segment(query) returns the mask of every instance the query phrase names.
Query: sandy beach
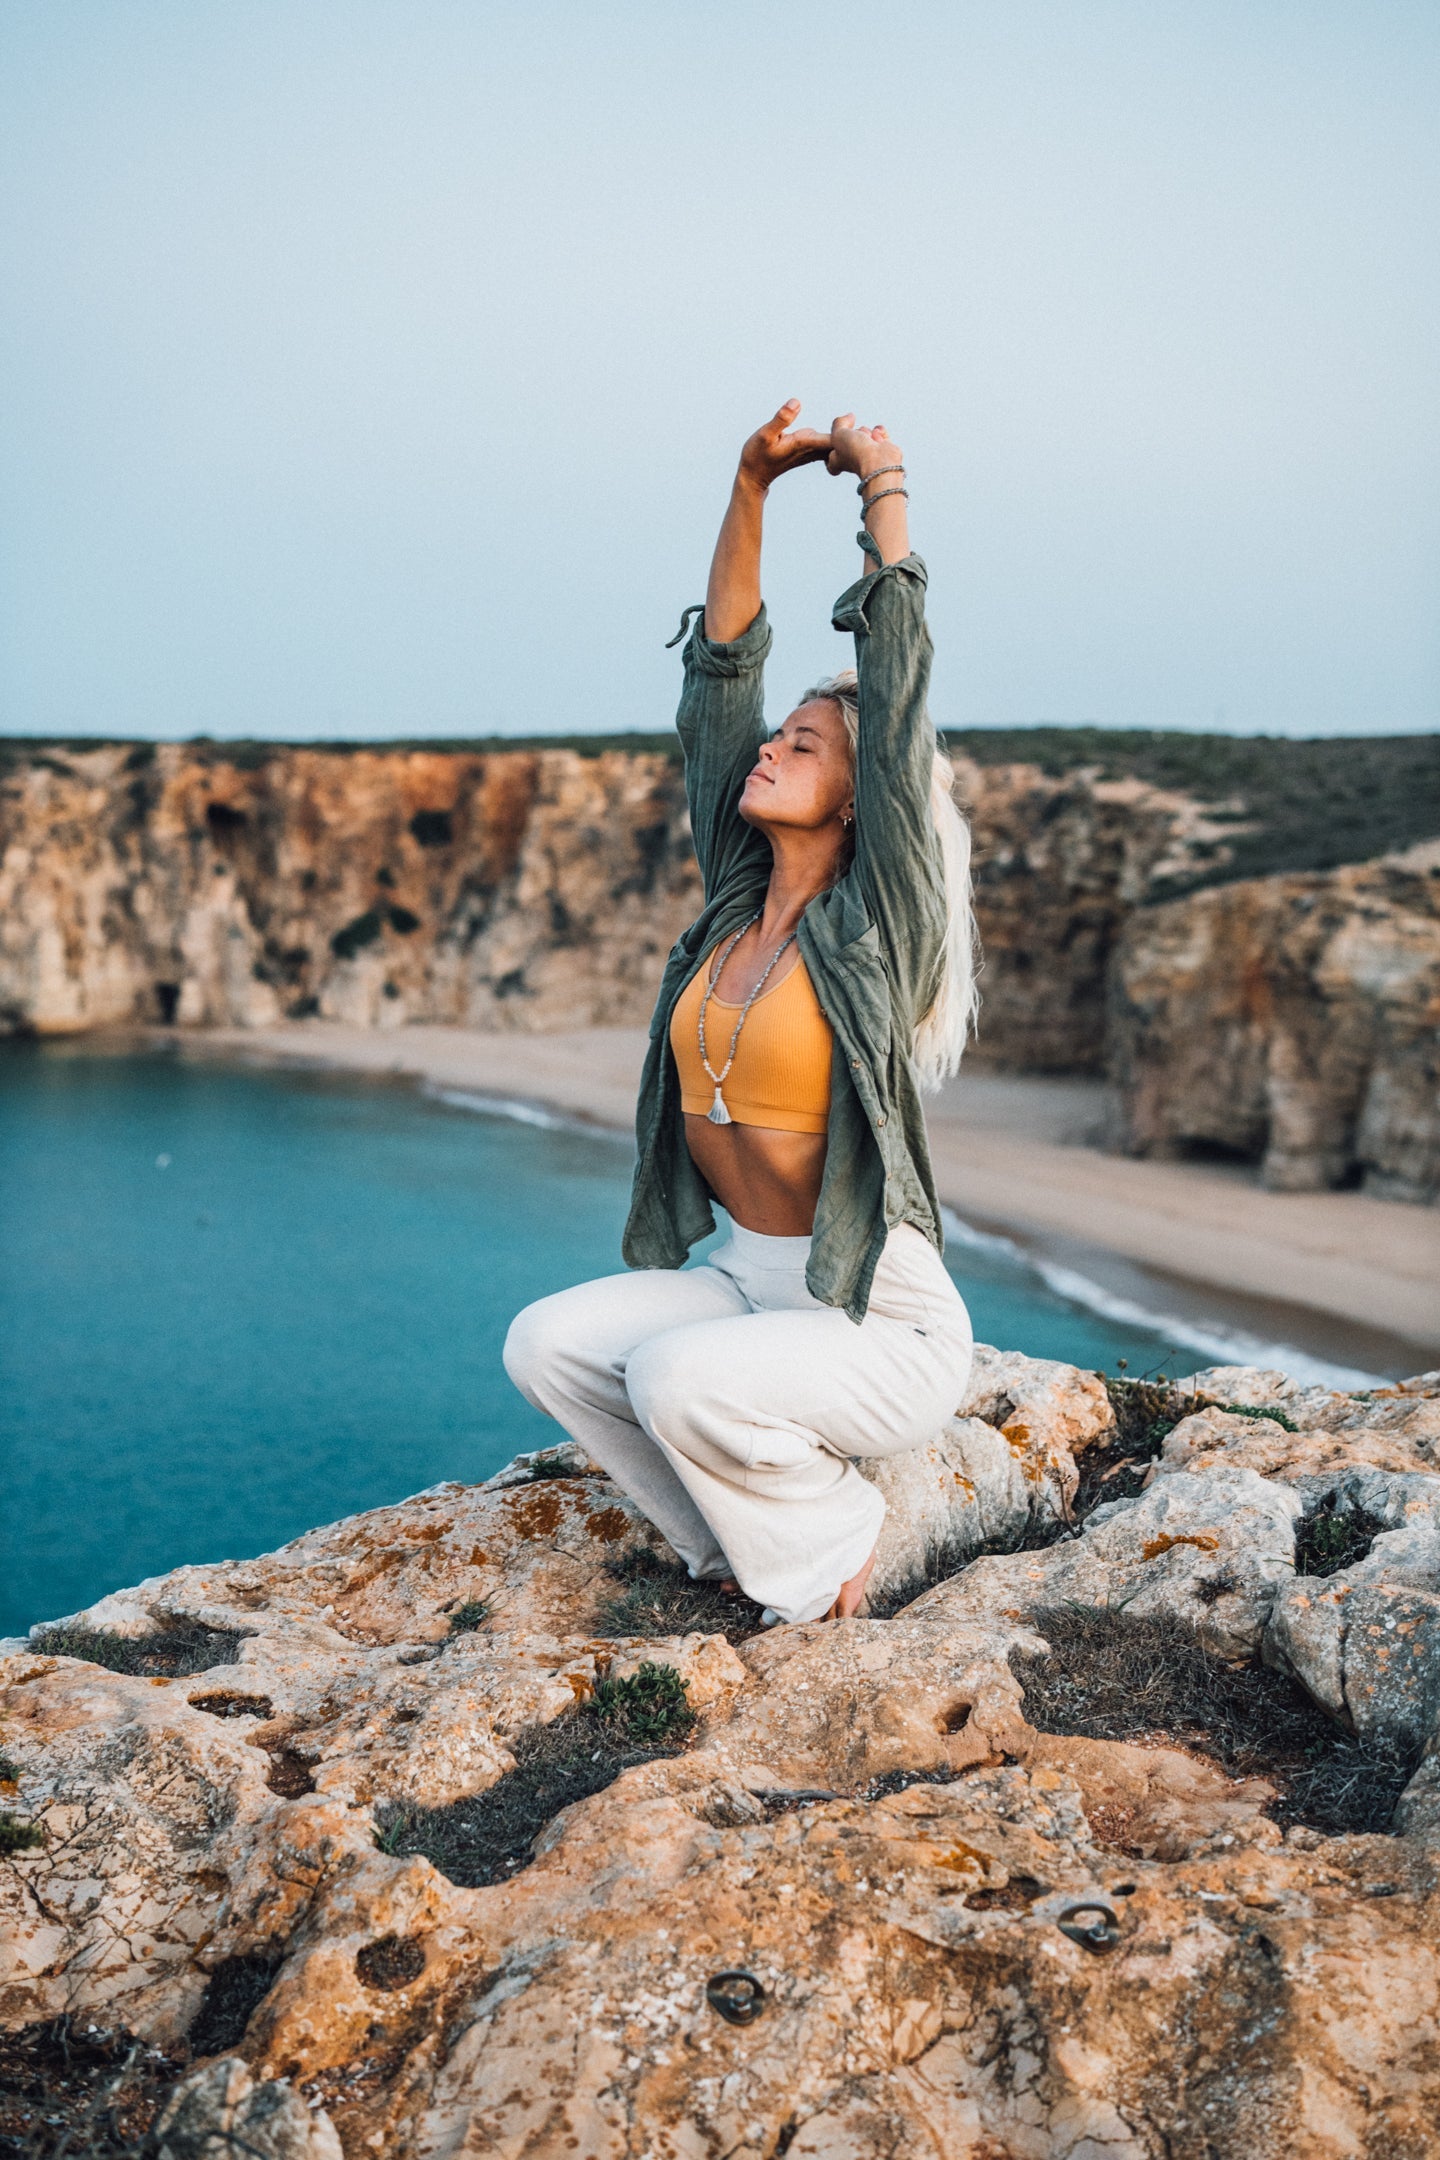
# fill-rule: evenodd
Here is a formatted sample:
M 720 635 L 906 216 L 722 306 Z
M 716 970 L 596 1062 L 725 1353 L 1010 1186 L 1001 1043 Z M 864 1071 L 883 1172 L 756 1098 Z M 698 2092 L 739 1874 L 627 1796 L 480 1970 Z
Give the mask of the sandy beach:
M 1084 1274 L 1115 1295 L 1175 1314 L 1249 1328 L 1339 1361 L 1375 1370 L 1432 1364 L 1440 1347 L 1440 1211 L 1348 1193 L 1269 1193 L 1243 1168 L 1131 1160 L 1102 1150 L 1106 1092 L 1101 1082 L 993 1074 L 977 1068 L 949 1084 L 928 1110 L 937 1183 L 942 1199 L 971 1225 L 1008 1234 L 1036 1255 Z M 152 1031 L 193 1051 L 311 1061 L 536 1104 L 609 1128 L 629 1129 L 646 1036 L 640 1029 L 592 1029 L 546 1034 L 485 1034 L 433 1025 L 370 1031 L 314 1019 L 260 1030 Z

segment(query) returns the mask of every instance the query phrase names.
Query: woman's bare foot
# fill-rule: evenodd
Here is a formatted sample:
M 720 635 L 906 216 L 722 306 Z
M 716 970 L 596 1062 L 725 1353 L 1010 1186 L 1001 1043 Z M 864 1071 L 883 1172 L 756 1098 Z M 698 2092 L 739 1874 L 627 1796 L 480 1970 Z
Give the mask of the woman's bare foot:
M 877 1547 L 854 1576 L 842 1584 L 836 1601 L 825 1615 L 826 1619 L 832 1619 L 856 1616 L 863 1601 L 866 1588 L 875 1564 Z

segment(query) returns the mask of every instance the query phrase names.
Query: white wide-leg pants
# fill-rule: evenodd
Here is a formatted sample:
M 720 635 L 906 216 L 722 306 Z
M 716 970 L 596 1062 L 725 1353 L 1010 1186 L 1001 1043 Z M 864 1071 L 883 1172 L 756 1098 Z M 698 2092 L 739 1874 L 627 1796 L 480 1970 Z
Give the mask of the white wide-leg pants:
M 811 1239 L 769 1237 L 733 1225 L 729 1239 L 698 1268 L 632 1271 L 581 1284 L 532 1303 L 512 1322 L 504 1348 L 505 1369 L 527 1399 L 561 1423 L 658 1527 L 697 1578 L 733 1574 L 748 1595 L 788 1621 L 821 1617 L 870 1554 L 885 1516 L 884 1497 L 853 1467 L 852 1458 L 892 1455 L 932 1440 L 964 1395 L 972 1357 L 972 1330 L 963 1300 L 930 1241 L 912 1224 L 890 1231 L 862 1323 L 812 1297 L 803 1277 Z

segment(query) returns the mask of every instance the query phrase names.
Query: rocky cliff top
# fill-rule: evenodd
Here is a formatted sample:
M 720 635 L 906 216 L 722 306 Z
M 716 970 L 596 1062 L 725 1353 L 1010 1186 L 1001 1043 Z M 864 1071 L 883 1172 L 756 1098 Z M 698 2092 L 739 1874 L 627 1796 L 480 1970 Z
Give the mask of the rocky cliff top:
M 39 2098 L 125 2149 L 95 2112 L 101 2090 L 170 2155 L 501 2154 L 1031 2160 L 1414 2157 L 1433 2150 L 1440 1976 L 1435 1888 L 1440 1814 L 1440 1375 L 1355 1397 L 1299 1388 L 1281 1374 L 1219 1368 L 1173 1386 L 1110 1384 L 1066 1366 L 981 1349 L 968 1397 L 934 1447 L 872 1468 L 890 1506 L 869 1618 L 764 1631 L 746 1603 L 689 1583 L 635 1509 L 567 1443 L 473 1488 L 453 1484 L 313 1532 L 258 1560 L 181 1568 L 8 1646 L 0 1657 L 6 2129 L 28 2153 L 56 2150 Z

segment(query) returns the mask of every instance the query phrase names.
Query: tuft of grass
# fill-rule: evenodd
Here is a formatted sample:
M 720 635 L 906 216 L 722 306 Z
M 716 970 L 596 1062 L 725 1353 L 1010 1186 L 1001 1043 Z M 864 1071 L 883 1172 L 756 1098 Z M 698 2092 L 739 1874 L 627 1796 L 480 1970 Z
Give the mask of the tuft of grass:
M 761 1607 L 739 1592 L 725 1592 L 714 1581 L 692 1580 L 683 1567 L 667 1566 L 652 1553 L 640 1552 L 613 1563 L 609 1572 L 620 1587 L 600 1601 L 597 1632 L 606 1637 L 666 1637 L 693 1632 L 724 1634 L 731 1643 L 745 1641 L 761 1631 Z
M 979 1542 L 954 1536 L 930 1541 L 920 1561 L 884 1591 L 867 1597 L 866 1617 L 889 1620 L 935 1586 L 956 1576 L 979 1558 L 1045 1549 L 1075 1534 L 1071 1525 L 1056 1517 L 1032 1516 L 1014 1532 Z
M 395 1856 L 422 1854 L 455 1883 L 471 1888 L 506 1880 L 529 1863 L 539 1833 L 564 1808 L 607 1788 L 626 1768 L 683 1750 L 695 1722 L 681 1677 L 672 1667 L 646 1663 L 629 1679 L 603 1683 L 593 1699 L 546 1725 L 527 1729 L 511 1743 L 517 1766 L 486 1791 L 442 1808 L 422 1809 L 407 1803 L 384 1803 L 376 1812 L 376 1845 Z
M 1293 1435 L 1299 1429 L 1285 1413 L 1274 1407 L 1228 1403 L 1221 1406 L 1226 1413 L 1248 1419 L 1271 1421 Z
M 1339 1492 L 1325 1494 L 1315 1508 L 1302 1518 L 1296 1529 L 1296 1574 L 1324 1578 L 1356 1564 L 1367 1556 L 1376 1537 L 1386 1529 L 1383 1520 Z
M 30 1638 L 30 1648 L 38 1654 L 74 1658 L 123 1674 L 148 1677 L 180 1677 L 237 1662 L 242 1633 L 214 1628 L 189 1618 L 169 1622 L 153 1636 L 132 1637 L 80 1625 L 62 1624 L 43 1629 Z
M 1029 1620 L 1050 1645 L 1049 1657 L 1014 1654 L 1011 1665 L 1024 1690 L 1024 1716 L 1040 1731 L 1106 1740 L 1165 1739 L 1205 1755 L 1233 1777 L 1266 1777 L 1280 1793 L 1269 1811 L 1281 1824 L 1304 1824 L 1331 1835 L 1387 1831 L 1398 1797 L 1416 1767 L 1419 1750 L 1404 1753 L 1358 1741 L 1326 1716 L 1294 1682 L 1254 1661 L 1234 1664 L 1212 1653 L 1189 1626 L 1170 1614 L 1135 1616 L 1118 1609 L 1053 1606 L 1034 1609 Z
M 472 1600 L 461 1604 L 449 1617 L 449 1633 L 452 1638 L 459 1635 L 477 1630 L 488 1617 L 490 1609 L 485 1601 Z
M 564 1455 L 558 1452 L 541 1452 L 526 1466 L 525 1481 L 532 1483 L 575 1478 L 578 1473 Z
M 4 1810 L 0 1815 L 0 1856 L 9 1857 L 23 1852 L 42 1849 L 46 1842 L 46 1833 L 43 1824 L 16 1816 Z
M 279 1948 L 226 1959 L 213 1968 L 197 2011 L 186 2037 L 190 2052 L 195 2058 L 228 2054 L 239 2046 L 251 2016 L 271 1989 L 284 1958 Z
M 1210 1397 L 1182 1392 L 1168 1379 L 1136 1380 L 1101 1373 L 1115 1420 L 1114 1431 L 1103 1443 L 1084 1449 L 1078 1460 L 1079 1480 L 1072 1508 L 1073 1521 L 1079 1525 L 1102 1503 L 1139 1496 L 1146 1474 L 1169 1433 L 1187 1417 L 1215 1405 Z

